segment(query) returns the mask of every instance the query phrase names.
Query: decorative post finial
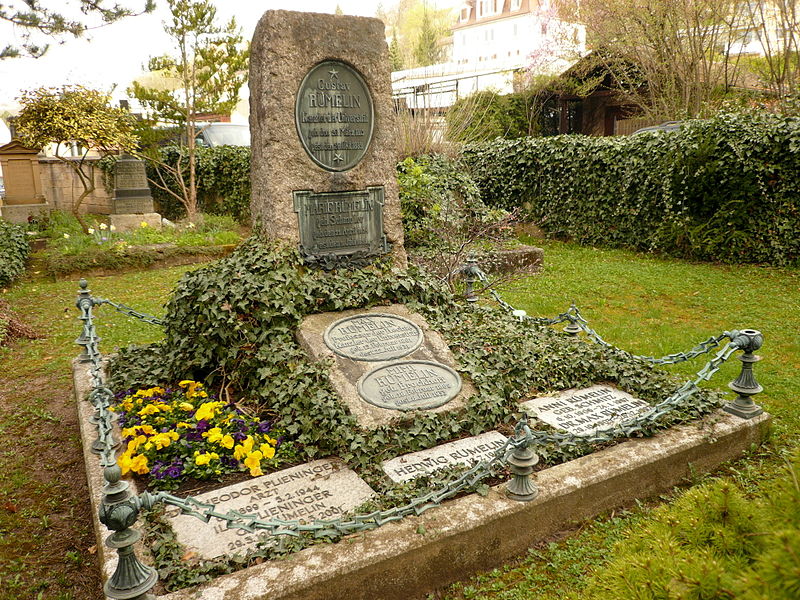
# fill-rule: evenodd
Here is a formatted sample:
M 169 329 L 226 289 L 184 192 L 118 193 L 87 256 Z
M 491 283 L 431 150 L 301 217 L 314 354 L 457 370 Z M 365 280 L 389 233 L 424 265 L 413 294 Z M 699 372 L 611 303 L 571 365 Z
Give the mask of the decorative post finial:
M 131 528 L 136 522 L 142 504 L 138 498 L 130 496 L 129 483 L 121 480 L 121 470 L 116 463 L 104 467 L 104 476 L 106 483 L 104 487 L 102 503 L 99 512 L 99 518 L 102 523 L 114 531 L 106 540 L 106 545 L 118 551 L 119 560 L 115 572 L 104 585 L 104 594 L 115 600 L 147 600 L 154 598 L 149 593 L 159 578 L 156 569 L 143 564 L 135 554 L 134 545 L 141 537 L 141 533 Z
M 522 502 L 527 502 L 536 498 L 539 492 L 531 476 L 534 466 L 539 462 L 539 457 L 531 450 L 530 445 L 532 437 L 530 429 L 527 423 L 527 416 L 524 415 L 516 427 L 515 440 L 520 440 L 514 449 L 506 459 L 510 466 L 512 477 L 506 488 L 507 497 Z

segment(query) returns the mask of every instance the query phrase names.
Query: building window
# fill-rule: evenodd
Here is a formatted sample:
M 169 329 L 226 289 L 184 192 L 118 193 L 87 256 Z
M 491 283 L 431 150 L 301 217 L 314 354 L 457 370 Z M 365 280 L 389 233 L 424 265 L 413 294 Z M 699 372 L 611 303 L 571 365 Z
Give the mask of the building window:
M 499 13 L 498 5 L 502 6 L 501 0 L 478 0 L 478 18 L 489 16 Z
M 511 3 L 510 10 L 513 11 L 519 10 L 521 6 L 521 0 L 511 0 Z
M 462 22 L 466 22 L 469 18 L 470 8 L 466 7 L 461 9 L 460 20 Z

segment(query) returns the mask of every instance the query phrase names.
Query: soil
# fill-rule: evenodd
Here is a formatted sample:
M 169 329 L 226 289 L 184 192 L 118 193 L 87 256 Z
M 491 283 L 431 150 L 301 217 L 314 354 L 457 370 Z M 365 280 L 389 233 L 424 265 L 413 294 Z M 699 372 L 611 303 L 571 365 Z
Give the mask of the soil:
M 0 579 L 0 600 L 34 599 L 83 600 L 103 597 L 96 553 L 97 540 L 93 530 L 75 406 L 69 376 L 11 379 L 0 376 L 0 430 L 6 443 L 0 446 Z

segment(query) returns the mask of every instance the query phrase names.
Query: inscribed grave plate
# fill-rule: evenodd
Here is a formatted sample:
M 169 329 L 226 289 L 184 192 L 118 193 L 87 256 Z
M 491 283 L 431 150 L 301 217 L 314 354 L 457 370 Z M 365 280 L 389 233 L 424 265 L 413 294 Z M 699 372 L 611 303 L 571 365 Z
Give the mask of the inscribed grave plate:
M 343 61 L 329 60 L 317 64 L 307 73 L 297 93 L 295 114 L 298 133 L 304 148 L 312 160 L 321 167 L 329 171 L 346 171 L 358 164 L 364 156 L 372 139 L 374 119 L 372 98 L 368 87 L 360 73 Z
M 576 435 L 591 435 L 597 430 L 607 429 L 632 418 L 652 407 L 648 403 L 622 391 L 608 386 L 597 385 L 581 390 L 569 390 L 552 397 L 538 398 L 522 403 L 521 407 L 529 414 L 548 424 Z
M 444 405 L 460 393 L 462 382 L 458 373 L 446 365 L 431 361 L 413 360 L 411 361 L 397 361 L 377 367 L 364 375 L 358 382 L 358 394 L 367 402 L 381 408 L 404 411 L 415 410 L 427 410 Z
M 315 461 L 259 477 L 196 496 L 199 501 L 216 505 L 216 512 L 225 513 L 231 510 L 257 515 L 262 520 L 274 519 L 311 521 L 317 519 L 335 519 L 372 497 L 375 493 L 358 475 L 338 460 L 323 459 Z M 190 515 L 182 515 L 177 508 L 166 511 L 170 520 L 180 543 L 207 559 L 255 550 L 260 534 L 237 529 L 226 529 L 224 520 L 212 519 L 208 524 Z
M 324 332 L 324 343 L 336 353 L 350 359 L 362 361 L 383 361 L 396 359 L 408 355 L 419 347 L 423 341 L 423 334 L 420 328 L 411 321 L 400 316 L 382 313 L 368 313 L 351 316 L 332 323 Z
M 477 436 L 461 439 L 421 451 L 408 454 L 383 462 L 382 467 L 385 473 L 396 483 L 401 483 L 446 467 L 456 465 L 462 465 L 471 466 L 492 457 L 496 451 L 504 445 L 507 439 L 504 435 L 496 431 L 490 431 Z

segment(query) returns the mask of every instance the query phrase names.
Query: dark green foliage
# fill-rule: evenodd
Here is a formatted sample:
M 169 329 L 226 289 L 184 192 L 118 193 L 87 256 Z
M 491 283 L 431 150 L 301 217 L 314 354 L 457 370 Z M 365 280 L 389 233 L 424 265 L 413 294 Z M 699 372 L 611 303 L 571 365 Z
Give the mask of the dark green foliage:
M 460 160 L 453 160 L 441 155 L 404 159 L 397 168 L 405 241 L 407 247 L 427 246 L 434 247 L 448 241 L 442 237 L 445 230 L 450 231 L 454 234 L 465 234 L 476 224 L 487 224 L 501 220 L 508 215 L 504 210 L 490 209 L 481 201 L 479 190 Z
M 234 217 L 240 222 L 249 221 L 250 183 L 250 148 L 237 146 L 219 146 L 217 147 L 197 147 L 195 151 L 197 160 L 198 211 L 210 214 L 227 215 Z M 146 167 L 152 193 L 162 215 L 170 219 L 178 219 L 185 216 L 185 209 L 178 199 L 162 188 L 166 187 L 179 194 L 179 187 L 177 182 L 167 169 L 157 167 L 153 161 L 146 161 Z M 188 159 L 184 149 L 174 145 L 159 149 L 159 159 L 169 167 L 175 168 L 180 158 L 185 178 L 188 182 Z M 102 159 L 99 166 L 107 173 L 113 173 L 116 156 Z
M 250 186 L 250 148 L 237 146 L 221 146 L 217 147 L 196 147 L 197 171 L 198 209 L 209 214 L 222 214 L 232 216 L 241 222 L 246 222 L 249 218 Z M 176 218 L 184 216 L 185 212 L 180 202 L 162 189 L 152 185 L 154 197 L 158 202 L 161 209 L 168 218 Z M 185 151 L 174 145 L 161 150 L 161 160 L 169 166 L 175 168 L 180 157 L 183 164 L 184 176 L 188 181 L 188 158 L 180 153 Z M 165 181 L 173 190 L 177 190 L 175 181 L 165 170 L 156 168 L 153 163 L 147 163 L 148 178 L 156 182 Z
M 665 374 L 622 353 L 579 341 L 550 330 L 520 323 L 495 308 L 469 309 L 458 303 L 436 282 L 416 269 L 401 271 L 379 264 L 367 269 L 328 273 L 303 267 L 296 251 L 252 239 L 241 246 L 232 255 L 184 276 L 167 305 L 165 341 L 143 348 L 122 349 L 112 369 L 112 384 L 116 390 L 191 378 L 245 400 L 276 421 L 306 457 L 338 455 L 358 469 L 379 489 L 384 485 L 377 468 L 382 459 L 514 422 L 517 400 L 537 390 L 558 390 L 608 380 L 652 403 L 665 398 L 676 385 Z M 462 412 L 410 415 L 401 428 L 394 424 L 367 431 L 359 429 L 353 416 L 340 404 L 326 377 L 327 365 L 311 362 L 295 340 L 294 333 L 301 319 L 309 313 L 366 307 L 397 301 L 420 313 L 449 341 L 461 373 L 473 381 L 477 391 Z M 585 452 L 591 448 L 542 449 L 546 459 L 553 461 Z M 674 418 L 683 418 L 707 410 L 716 398 L 703 392 L 692 410 Z
M 800 261 L 800 151 L 800 119 L 764 113 L 722 114 L 712 119 L 686 122 L 682 130 L 608 138 L 565 136 L 496 141 L 466 148 L 465 159 L 486 203 L 507 208 L 521 207 L 552 237 L 571 238 L 581 243 L 662 252 L 685 258 L 729 262 L 750 262 L 792 266 Z
M 758 499 L 748 499 L 729 481 L 721 480 L 692 489 L 672 505 L 657 510 L 646 527 L 631 534 L 617 544 L 612 560 L 594 575 L 587 588 L 580 593 L 580 597 L 601 600 L 675 600 L 704 599 L 788 600 L 800 597 L 800 491 L 797 478 L 799 461 L 797 456 L 788 472 Z
M 0 220 L 0 287 L 7 286 L 23 273 L 25 268 L 25 262 L 30 251 L 30 247 L 27 241 L 25 231 L 22 227 Z

